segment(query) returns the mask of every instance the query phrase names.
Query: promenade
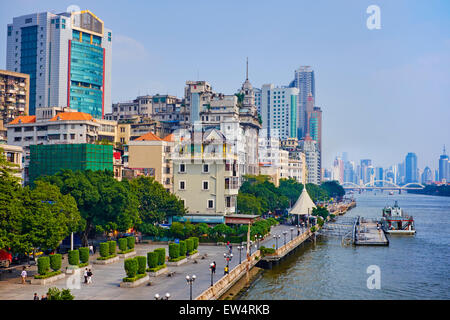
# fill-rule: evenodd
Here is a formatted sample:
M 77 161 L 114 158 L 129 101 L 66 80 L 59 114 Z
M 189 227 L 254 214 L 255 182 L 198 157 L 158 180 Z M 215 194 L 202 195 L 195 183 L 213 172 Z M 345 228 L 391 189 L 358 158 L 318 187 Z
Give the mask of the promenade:
M 193 284 L 192 293 L 194 299 L 211 286 L 210 264 L 215 261 L 217 266 L 214 278 L 214 284 L 223 277 L 226 264 L 223 254 L 228 251 L 225 245 L 204 245 L 200 244 L 198 248 L 200 256 L 195 259 L 197 263 L 190 260 L 185 264 L 177 267 L 168 267 L 170 272 L 176 272 L 173 276 L 169 277 L 165 274 L 150 278 L 151 285 L 145 285 L 135 288 L 122 288 L 118 286 L 126 275 L 123 264 L 123 259 L 116 263 L 105 265 L 92 264 L 93 283 L 88 285 L 81 282 L 79 288 L 70 289 L 76 300 L 153 300 L 156 293 L 163 297 L 168 291 L 174 300 L 189 300 L 189 286 L 186 281 L 186 275 L 196 275 L 196 280 Z M 48 287 L 67 288 L 66 282 L 70 275 L 66 275 L 66 278 L 48 285 L 32 285 L 28 282 L 37 271 L 37 267 L 33 266 L 28 269 L 28 280 L 26 284 L 21 285 L 20 271 L 16 270 L 11 274 L 5 273 L 0 282 L 0 300 L 31 300 L 35 292 L 40 296 L 48 291 Z M 290 226 L 284 225 L 278 225 L 271 228 L 271 234 L 259 243 L 270 248 L 276 243 L 272 236 L 279 233 L 282 237 L 277 241 L 280 248 L 284 243 L 283 231 L 288 231 L 286 241 L 290 241 Z M 137 255 L 145 255 L 154 249 L 164 247 L 168 255 L 168 244 L 136 244 Z M 239 252 L 235 243 L 232 250 L 233 258 L 229 263 L 231 272 L 239 263 Z M 246 251 L 242 250 L 242 261 L 246 260 Z M 94 261 L 99 252 L 89 260 Z M 67 261 L 67 256 L 65 256 L 63 270 Z M 256 251 L 254 242 L 252 253 Z M 298 234 L 295 228 L 293 236 Z M 205 259 L 200 258 L 206 254 Z

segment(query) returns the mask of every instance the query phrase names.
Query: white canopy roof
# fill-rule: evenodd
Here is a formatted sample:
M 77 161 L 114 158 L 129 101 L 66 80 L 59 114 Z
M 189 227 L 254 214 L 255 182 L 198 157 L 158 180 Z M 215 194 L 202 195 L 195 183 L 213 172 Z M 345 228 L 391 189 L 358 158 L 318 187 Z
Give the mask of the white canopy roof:
M 303 215 L 312 214 L 312 209 L 316 207 L 314 203 L 310 197 L 306 189 L 306 187 L 304 187 L 302 192 L 300 196 L 293 207 L 290 209 L 289 213 L 292 214 L 299 215 Z

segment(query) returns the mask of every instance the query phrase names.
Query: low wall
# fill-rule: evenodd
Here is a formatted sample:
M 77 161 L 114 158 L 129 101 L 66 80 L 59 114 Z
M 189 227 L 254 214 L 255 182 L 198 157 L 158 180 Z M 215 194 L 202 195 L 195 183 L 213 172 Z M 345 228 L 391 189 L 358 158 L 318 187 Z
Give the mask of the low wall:
M 311 236 L 313 234 L 308 228 L 308 230 L 295 238 L 276 250 L 275 253 L 271 254 L 266 254 L 264 258 L 262 259 L 267 260 L 277 260 L 281 258 L 294 249 Z
M 260 257 L 260 251 L 258 250 L 253 253 L 249 260 L 246 260 L 237 266 L 228 274 L 224 276 L 212 286 L 207 289 L 194 300 L 216 300 L 220 298 L 227 290 L 246 274 L 247 267 L 248 265 L 249 270 L 258 262 L 257 257 Z

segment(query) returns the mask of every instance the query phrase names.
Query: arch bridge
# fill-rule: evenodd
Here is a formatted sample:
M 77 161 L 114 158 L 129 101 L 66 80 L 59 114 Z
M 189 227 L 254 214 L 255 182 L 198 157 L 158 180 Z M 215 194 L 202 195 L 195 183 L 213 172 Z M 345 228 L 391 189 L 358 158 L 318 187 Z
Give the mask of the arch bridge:
M 408 183 L 402 186 L 396 184 L 386 180 L 373 180 L 373 181 L 360 185 L 350 182 L 346 182 L 341 185 L 345 189 L 356 189 L 360 190 L 369 189 L 392 190 L 420 190 L 425 188 L 425 186 L 419 183 L 415 182 Z

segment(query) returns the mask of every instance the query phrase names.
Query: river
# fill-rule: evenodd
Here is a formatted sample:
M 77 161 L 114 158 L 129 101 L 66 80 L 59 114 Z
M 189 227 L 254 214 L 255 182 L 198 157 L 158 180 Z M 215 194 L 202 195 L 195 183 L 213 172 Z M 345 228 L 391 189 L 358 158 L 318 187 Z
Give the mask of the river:
M 243 300 L 289 300 L 312 299 L 381 299 L 385 300 L 406 299 L 450 299 L 450 197 L 445 197 L 405 194 L 389 196 L 387 192 L 375 194 L 371 192 L 355 195 L 357 207 L 349 211 L 345 216 L 359 216 L 371 218 L 379 218 L 383 207 L 388 204 L 393 205 L 395 199 L 406 213 L 414 217 L 416 229 L 416 236 L 389 236 L 390 243 L 388 247 L 364 247 L 342 246 L 339 238 L 323 238 L 315 244 L 309 243 L 272 270 L 266 270 L 239 298 Z M 367 289 L 367 279 L 372 273 L 367 273 L 367 268 L 372 265 L 379 266 L 381 289 Z

